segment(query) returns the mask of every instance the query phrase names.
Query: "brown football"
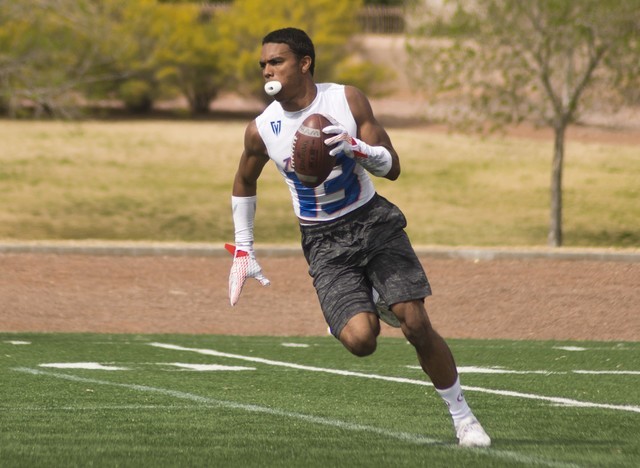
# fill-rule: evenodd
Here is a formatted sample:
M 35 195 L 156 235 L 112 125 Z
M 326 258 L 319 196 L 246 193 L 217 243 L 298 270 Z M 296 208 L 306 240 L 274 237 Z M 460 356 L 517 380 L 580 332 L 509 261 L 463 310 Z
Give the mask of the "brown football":
M 307 187 L 316 187 L 323 183 L 331 172 L 334 166 L 336 158 L 328 153 L 332 148 L 325 145 L 324 140 L 330 136 L 323 133 L 322 129 L 332 124 L 328 118 L 321 114 L 312 114 L 305 119 L 296 132 L 293 142 L 292 162 L 294 171 L 302 184 Z

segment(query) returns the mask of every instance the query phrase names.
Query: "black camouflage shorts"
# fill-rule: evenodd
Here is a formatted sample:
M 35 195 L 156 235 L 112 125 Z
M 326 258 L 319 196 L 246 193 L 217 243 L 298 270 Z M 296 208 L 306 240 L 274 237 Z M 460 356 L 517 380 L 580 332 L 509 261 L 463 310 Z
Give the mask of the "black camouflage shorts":
M 372 297 L 372 286 L 376 289 L 387 304 L 423 299 L 431 294 L 431 289 L 425 272 L 405 232 L 406 220 L 401 210 L 378 194 L 367 204 L 335 221 L 309 226 L 300 226 L 302 237 L 302 246 L 325 319 L 333 335 L 338 337 L 346 323 L 355 315 L 361 312 L 372 312 L 376 309 Z

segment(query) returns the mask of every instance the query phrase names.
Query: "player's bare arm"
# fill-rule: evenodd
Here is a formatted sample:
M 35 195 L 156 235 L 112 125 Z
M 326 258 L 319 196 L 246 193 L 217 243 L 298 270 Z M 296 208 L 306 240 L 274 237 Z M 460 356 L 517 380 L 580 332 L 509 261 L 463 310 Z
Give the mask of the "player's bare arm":
M 234 257 L 229 277 L 229 293 L 230 303 L 233 307 L 238 301 L 243 287 L 247 278 L 254 278 L 264 286 L 270 285 L 270 281 L 263 275 L 262 270 L 255 257 L 253 246 L 254 238 L 253 229 L 256 207 L 257 181 L 265 164 L 269 160 L 262 140 L 259 134 L 254 120 L 248 126 L 245 132 L 244 148 L 233 184 L 232 195 L 232 206 L 235 234 L 235 245 L 227 244 L 226 248 Z
M 368 99 L 362 91 L 355 87 L 351 86 L 345 86 L 345 93 L 352 113 L 356 121 L 358 128 L 358 133 L 357 137 L 372 146 L 381 146 L 387 149 L 391 155 L 392 159 L 392 165 L 390 170 L 384 177 L 390 180 L 396 180 L 400 174 L 400 164 L 398 155 L 393 146 L 387 132 L 374 116 L 372 108 Z
M 238 197 L 246 197 L 255 196 L 257 192 L 257 181 L 264 167 L 269 160 L 265 146 L 259 134 L 255 121 L 252 121 L 247 127 L 244 138 L 244 149 L 241 156 L 233 185 L 232 195 Z

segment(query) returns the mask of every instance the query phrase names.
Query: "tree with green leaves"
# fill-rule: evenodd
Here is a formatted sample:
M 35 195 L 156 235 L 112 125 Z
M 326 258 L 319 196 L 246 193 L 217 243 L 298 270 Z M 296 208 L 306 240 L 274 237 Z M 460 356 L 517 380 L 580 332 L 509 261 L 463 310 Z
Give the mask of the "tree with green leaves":
M 75 115 L 79 98 L 116 98 L 122 100 L 129 111 L 142 112 L 150 110 L 155 100 L 161 97 L 181 93 L 186 97 L 193 113 L 204 113 L 226 79 L 220 68 L 219 57 L 222 51 L 214 21 L 202 13 L 201 6 L 196 4 L 160 4 L 155 0 L 100 0 L 27 0 L 20 2 L 0 1 L 0 108 L 12 116 L 27 103 L 34 108 L 36 116 L 45 114 L 67 117 Z
M 75 92 L 86 85 L 115 78 L 104 68 L 112 59 L 101 46 L 100 37 L 111 36 L 109 25 L 102 19 L 109 16 L 112 5 L 100 2 L 61 0 L 27 0 L 20 2 L 0 1 L 0 92 L 3 96 L 10 115 L 24 103 L 29 103 L 34 107 L 36 115 L 66 113 Z
M 632 0 L 445 0 L 441 2 L 422 2 L 414 4 L 409 24 L 408 47 L 413 66 L 411 73 L 414 82 L 432 98 L 434 105 L 441 105 L 444 118 L 453 124 L 471 123 L 484 130 L 527 121 L 551 127 L 555 134 L 553 154 L 550 196 L 551 200 L 548 246 L 562 246 L 562 184 L 566 129 L 580 120 L 580 114 L 594 107 L 613 109 L 630 99 L 639 99 L 640 78 L 640 2 Z
M 192 114 L 203 114 L 208 112 L 210 103 L 214 100 L 228 79 L 228 74 L 222 67 L 221 58 L 225 52 L 219 35 L 216 16 L 210 14 L 203 6 L 191 4 L 158 5 L 157 9 L 162 19 L 162 33 L 158 39 L 163 45 L 156 50 L 156 75 L 163 83 L 175 86 L 187 100 Z
M 130 80 L 139 78 L 141 71 L 147 70 L 155 43 L 146 32 L 151 30 L 156 5 L 155 0 L 138 0 L 134 2 L 122 0 L 26 0 L 20 2 L 0 1 L 0 92 L 5 98 L 10 115 L 25 104 L 33 105 L 36 116 L 43 114 L 71 117 L 80 96 L 101 94 Z

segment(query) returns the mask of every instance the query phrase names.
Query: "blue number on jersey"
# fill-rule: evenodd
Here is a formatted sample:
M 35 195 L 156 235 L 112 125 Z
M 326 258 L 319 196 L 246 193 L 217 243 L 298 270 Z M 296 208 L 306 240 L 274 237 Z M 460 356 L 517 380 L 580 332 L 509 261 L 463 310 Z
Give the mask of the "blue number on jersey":
M 361 187 L 358 178 L 354 172 L 356 161 L 343 155 L 339 155 L 337 163 L 341 165 L 342 171 L 340 175 L 327 181 L 323 184 L 324 192 L 325 196 L 333 201 L 323 203 L 320 201 L 316 192 L 317 188 L 311 188 L 303 186 L 293 171 L 285 173 L 294 183 L 300 205 L 300 215 L 306 217 L 317 217 L 317 213 L 321 210 L 328 214 L 334 213 L 353 203 L 358 200 L 361 192 Z M 340 192 L 344 193 L 342 197 L 336 200 L 331 196 Z

